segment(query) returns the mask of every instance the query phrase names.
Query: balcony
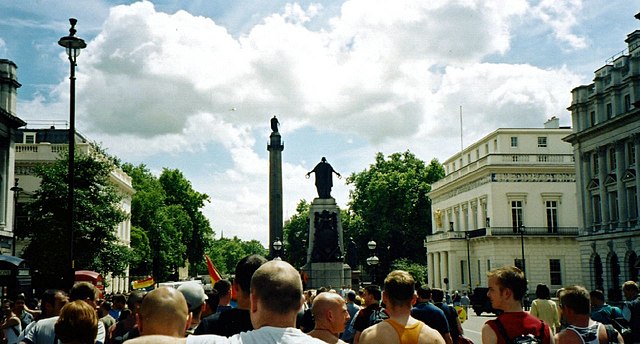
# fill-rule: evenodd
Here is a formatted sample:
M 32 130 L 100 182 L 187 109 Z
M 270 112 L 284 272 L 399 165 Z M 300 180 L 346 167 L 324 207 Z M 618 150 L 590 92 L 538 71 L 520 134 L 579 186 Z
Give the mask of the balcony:
M 426 237 L 426 242 L 433 242 L 454 239 L 466 239 L 465 233 L 468 233 L 470 239 L 482 237 L 520 237 L 520 232 L 511 227 L 490 227 L 488 228 L 482 228 L 474 230 L 464 231 L 456 231 L 438 232 Z M 579 232 L 578 227 L 559 227 L 555 228 L 550 231 L 547 227 L 526 227 L 523 235 L 526 237 L 539 237 L 543 236 L 564 237 L 577 237 Z

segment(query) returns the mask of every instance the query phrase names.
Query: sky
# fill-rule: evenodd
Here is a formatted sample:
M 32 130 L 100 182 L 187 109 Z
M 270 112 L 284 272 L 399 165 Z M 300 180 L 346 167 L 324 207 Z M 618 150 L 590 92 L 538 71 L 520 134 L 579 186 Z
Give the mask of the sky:
M 76 129 L 125 162 L 145 165 L 158 176 L 164 168 L 181 170 L 196 190 L 211 196 L 203 211 L 217 234 L 268 243 L 268 145 L 271 117 L 278 116 L 284 147 L 282 154 L 284 219 L 294 216 L 296 204 L 303 199 L 311 202 L 317 193 L 313 181 L 304 177 L 324 156 L 344 178 L 334 181 L 332 195 L 342 209 L 348 206 L 350 185 L 345 184 L 346 176 L 368 169 L 378 151 L 386 155 L 409 150 L 427 163 L 435 158 L 441 162 L 482 137 L 499 128 L 536 128 L 555 115 L 563 126 L 570 126 L 571 89 L 592 82 L 595 71 L 626 48 L 625 37 L 640 26 L 634 15 L 640 11 L 640 0 L 397 0 L 297 1 L 206 0 L 118 1 L 94 0 L 0 0 L 0 58 L 16 62 L 20 84 L 16 115 L 27 122 L 27 129 L 53 125 L 66 128 L 69 111 L 69 62 L 57 39 L 68 34 L 70 17 L 77 18 L 77 35 L 88 43 L 76 62 Z

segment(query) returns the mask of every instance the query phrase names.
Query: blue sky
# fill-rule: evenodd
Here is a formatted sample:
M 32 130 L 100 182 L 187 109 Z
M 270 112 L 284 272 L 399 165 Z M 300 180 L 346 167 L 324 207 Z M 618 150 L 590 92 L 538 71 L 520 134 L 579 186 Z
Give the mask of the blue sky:
M 573 87 L 591 82 L 594 72 L 610 57 L 624 50 L 626 35 L 640 27 L 634 16 L 640 9 L 640 1 L 538 0 L 322 1 L 155 1 L 149 2 L 82 0 L 0 0 L 0 57 L 16 62 L 21 85 L 16 115 L 36 127 L 35 123 L 68 119 L 68 62 L 57 39 L 68 34 L 68 17 L 78 18 L 77 35 L 89 44 L 77 60 L 77 129 L 126 162 L 143 163 L 158 174 L 163 167 L 180 169 L 200 192 L 210 194 L 212 202 L 204 209 L 217 233 L 268 242 L 268 156 L 269 118 L 278 115 L 285 147 L 283 154 L 285 218 L 293 214 L 299 199 L 312 200 L 316 193 L 312 181 L 303 177 L 323 156 L 344 176 L 361 171 L 373 163 L 375 152 L 391 153 L 409 150 L 425 161 L 446 159 L 460 149 L 459 109 L 462 105 L 464 141 L 467 145 L 499 127 L 541 127 L 550 116 L 560 117 L 561 125 L 570 126 L 570 92 Z M 345 208 L 349 190 L 343 179 L 334 183 L 333 197 Z

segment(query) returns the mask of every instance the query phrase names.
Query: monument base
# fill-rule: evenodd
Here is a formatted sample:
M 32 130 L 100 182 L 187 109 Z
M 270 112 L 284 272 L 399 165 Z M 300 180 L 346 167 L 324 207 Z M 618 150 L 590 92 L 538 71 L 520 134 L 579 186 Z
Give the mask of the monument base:
M 349 266 L 341 262 L 324 262 L 322 263 L 315 263 L 307 264 L 304 269 L 307 273 L 309 278 L 307 285 L 307 289 L 315 289 L 323 287 L 338 289 L 351 285 L 351 270 Z

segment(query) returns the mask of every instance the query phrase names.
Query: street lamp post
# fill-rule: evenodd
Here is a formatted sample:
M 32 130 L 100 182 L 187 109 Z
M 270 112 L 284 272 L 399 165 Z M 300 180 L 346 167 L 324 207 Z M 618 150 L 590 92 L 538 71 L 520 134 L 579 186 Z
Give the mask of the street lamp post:
M 16 257 L 16 240 L 17 218 L 17 206 L 19 195 L 19 193 L 23 191 L 23 188 L 19 187 L 19 178 L 15 178 L 15 182 L 13 187 L 9 190 L 13 192 L 14 192 L 14 210 L 13 219 L 12 242 L 12 256 Z
M 280 256 L 280 252 L 283 246 L 283 243 L 281 242 L 279 237 L 276 237 L 276 239 L 273 243 L 272 246 L 274 250 L 275 255 L 274 260 L 282 260 Z
M 66 49 L 70 64 L 70 122 L 68 134 L 68 181 L 69 185 L 67 198 L 68 214 L 69 242 L 69 272 L 67 284 L 71 287 L 73 283 L 75 271 L 74 260 L 74 192 L 75 188 L 74 177 L 75 135 L 75 69 L 78 56 L 81 50 L 85 48 L 86 44 L 84 40 L 75 36 L 76 31 L 75 26 L 78 21 L 74 18 L 70 18 L 69 21 L 71 26 L 69 30 L 69 35 L 61 38 L 57 43 Z
M 367 245 L 370 251 L 370 257 L 366 259 L 367 265 L 369 265 L 372 269 L 372 283 L 375 284 L 376 282 L 376 278 L 377 266 L 379 263 L 379 259 L 376 255 L 375 252 L 377 245 L 378 244 L 374 241 L 372 240 L 367 243 Z
M 526 264 L 525 259 L 524 240 L 525 227 L 524 225 L 520 225 L 519 228 L 521 243 L 521 250 L 522 270 L 525 278 L 526 280 Z
M 465 236 L 467 247 L 467 265 L 468 271 L 469 293 L 473 292 L 472 291 L 472 279 L 471 272 L 470 253 L 470 235 L 468 231 L 465 231 Z

